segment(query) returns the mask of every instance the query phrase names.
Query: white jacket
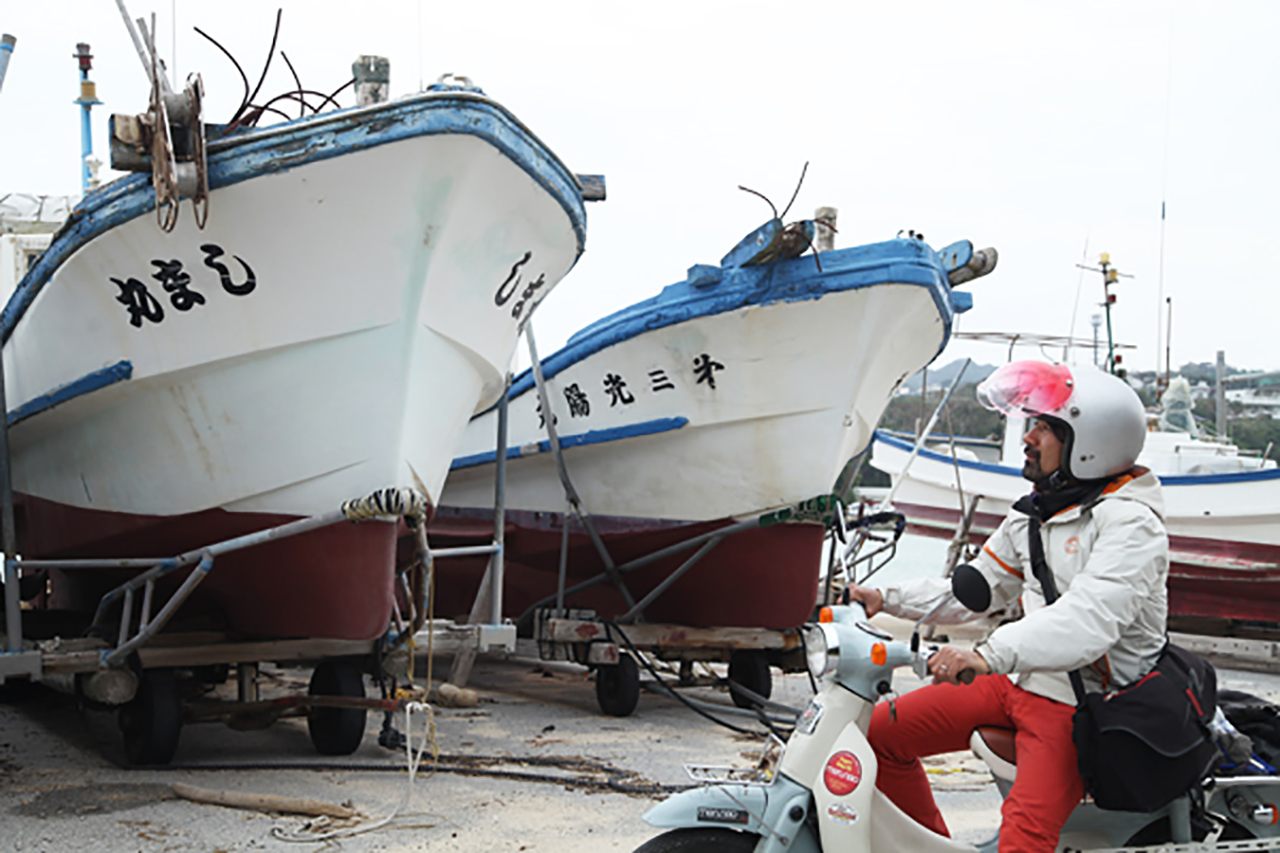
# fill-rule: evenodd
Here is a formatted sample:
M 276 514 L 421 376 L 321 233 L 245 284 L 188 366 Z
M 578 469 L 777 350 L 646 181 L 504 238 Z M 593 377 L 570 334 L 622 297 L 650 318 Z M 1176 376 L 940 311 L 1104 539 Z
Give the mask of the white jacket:
M 1013 510 L 987 541 L 975 563 L 993 588 L 991 610 L 1001 609 L 1021 596 L 1025 617 L 999 627 L 976 647 L 996 674 L 1010 674 L 1020 687 L 1063 703 L 1077 704 L 1066 673 L 1081 667 L 1088 692 L 1132 684 L 1152 669 L 1166 640 L 1168 540 L 1163 521 L 1163 500 L 1158 478 L 1144 468 L 1114 479 L 1100 498 L 1088 506 L 1071 506 L 1041 524 L 1045 558 L 1061 596 L 1049 607 L 1031 569 L 1027 516 Z M 885 611 L 904 618 L 919 619 L 950 592 L 950 580 L 928 579 L 884 588 Z M 952 600 L 930 622 L 953 625 L 974 618 L 974 614 Z

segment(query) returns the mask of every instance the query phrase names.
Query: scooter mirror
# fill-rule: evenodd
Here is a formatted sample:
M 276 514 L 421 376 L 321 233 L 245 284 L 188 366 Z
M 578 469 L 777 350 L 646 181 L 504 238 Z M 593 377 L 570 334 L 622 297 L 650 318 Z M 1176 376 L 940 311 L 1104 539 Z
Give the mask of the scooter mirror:
M 956 599 L 969 610 L 980 613 L 988 610 L 991 604 L 991 588 L 985 576 L 973 566 L 968 564 L 960 564 L 954 570 L 952 576 L 952 591 Z

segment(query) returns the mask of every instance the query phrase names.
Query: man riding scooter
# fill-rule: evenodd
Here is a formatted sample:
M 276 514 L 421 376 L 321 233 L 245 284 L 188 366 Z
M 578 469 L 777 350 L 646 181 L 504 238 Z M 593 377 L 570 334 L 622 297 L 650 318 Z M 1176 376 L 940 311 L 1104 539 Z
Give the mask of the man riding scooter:
M 990 583 L 992 611 L 1021 599 L 1025 617 L 999 627 L 972 651 L 944 646 L 928 663 L 935 682 L 875 708 L 867 735 L 879 762 L 878 789 L 918 823 L 943 835 L 949 834 L 931 793 L 920 757 L 967 749 L 971 733 L 980 726 L 1015 728 L 1019 772 L 1002 809 L 1001 853 L 1054 851 L 1063 825 L 1084 794 L 1071 732 L 1076 700 L 1067 673 L 1079 668 L 1090 691 L 1137 682 L 1153 668 L 1165 643 L 1168 538 L 1162 521 L 1163 501 L 1157 477 L 1134 465 L 1146 437 L 1146 415 L 1136 393 L 1119 378 L 1096 370 L 1024 361 L 1003 366 L 977 387 L 981 403 L 1008 416 L 1036 419 L 1024 438 L 1026 461 L 1021 474 L 1034 485 L 988 540 L 974 564 Z M 852 585 L 849 597 L 864 604 L 868 615 L 881 611 L 915 621 L 935 608 L 952 590 L 948 580 L 930 579 L 877 588 Z M 1040 519 L 1044 556 L 1061 596 L 1050 605 L 1032 571 L 1028 532 L 1031 514 Z M 973 613 L 952 600 L 930 618 L 934 624 L 970 620 Z M 960 684 L 957 676 L 968 669 L 979 675 L 969 684 Z

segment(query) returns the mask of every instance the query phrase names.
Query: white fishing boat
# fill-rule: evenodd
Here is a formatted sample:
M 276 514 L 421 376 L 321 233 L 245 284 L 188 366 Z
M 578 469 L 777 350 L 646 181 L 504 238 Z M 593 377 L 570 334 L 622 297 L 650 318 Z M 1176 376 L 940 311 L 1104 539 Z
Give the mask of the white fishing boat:
M 569 477 L 616 564 L 779 508 L 831 495 L 847 465 L 865 451 L 882 411 L 901 382 L 931 360 L 949 340 L 954 314 L 970 306 L 970 297 L 950 284 L 994 268 L 994 250 L 975 253 L 967 241 L 937 253 L 916 237 L 788 259 L 760 249 L 786 232 L 777 219 L 750 235 L 717 266 L 699 265 L 658 295 L 590 325 L 540 364 Z M 687 625 L 791 627 L 808 619 L 815 597 L 824 529 L 821 524 L 767 524 L 723 539 L 644 611 L 648 619 Z M 510 389 L 506 485 L 506 611 L 513 617 L 556 590 L 567 501 L 549 445 L 535 377 L 526 371 Z M 465 433 L 432 528 L 432 541 L 480 541 L 492 527 L 496 411 L 475 418 Z M 440 613 L 464 611 L 480 581 L 484 561 L 442 562 L 438 589 Z M 580 524 L 570 524 L 567 571 L 571 584 L 601 572 L 605 565 Z M 625 581 L 636 600 L 652 590 L 690 555 L 683 552 L 629 573 Z M 570 597 L 570 605 L 618 615 L 630 608 L 614 585 L 596 585 Z
M 1154 471 L 1164 487 L 1165 519 L 1171 545 L 1169 591 L 1170 614 L 1182 616 L 1214 617 L 1275 622 L 1280 611 L 1280 470 L 1273 461 L 1244 453 L 1228 442 L 1202 438 L 1184 429 L 1161 429 L 1154 417 L 1138 464 Z M 946 436 L 931 436 L 908 467 L 914 438 L 877 431 L 869 464 L 893 478 L 894 506 L 908 517 L 910 531 L 950 539 L 967 508 L 975 501 L 971 539 L 980 544 L 998 525 L 1015 501 L 1030 490 L 1030 484 L 1020 476 L 1023 459 L 1020 430 L 1008 430 L 999 461 L 981 461 L 959 442 L 953 450 Z
M 22 280 L 0 316 L 20 548 L 26 557 L 163 556 L 324 511 L 383 487 L 408 487 L 436 503 L 467 420 L 500 396 L 518 331 L 583 250 L 586 225 L 581 181 L 505 108 L 467 83 L 438 85 L 410 97 L 291 120 L 266 128 L 228 128 L 205 139 L 197 82 L 176 96 L 153 90 L 151 120 L 114 116 L 113 144 L 142 171 L 88 194 Z M 226 557 L 201 590 L 201 605 L 220 610 L 230 630 L 249 635 L 373 638 L 384 632 L 391 612 L 397 524 L 384 521 L 331 527 Z M 86 609 L 119 577 L 100 571 L 61 571 L 53 574 L 47 608 Z M 160 102 L 167 106 L 171 151 L 150 131 Z

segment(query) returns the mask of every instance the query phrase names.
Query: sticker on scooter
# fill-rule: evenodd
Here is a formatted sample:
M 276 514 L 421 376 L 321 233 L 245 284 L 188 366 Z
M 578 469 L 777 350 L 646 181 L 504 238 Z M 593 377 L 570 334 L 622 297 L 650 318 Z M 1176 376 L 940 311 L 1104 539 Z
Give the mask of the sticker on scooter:
M 840 802 L 830 804 L 826 811 L 828 818 L 837 823 L 847 825 L 851 825 L 858 820 L 858 813 L 852 807 Z
M 848 751 L 840 751 L 831 756 L 826 765 L 823 776 L 826 789 L 836 796 L 844 796 L 855 790 L 861 782 L 862 776 L 862 764 L 856 755 Z
M 824 710 L 823 706 L 815 701 L 811 701 L 802 714 L 796 724 L 796 730 L 807 735 L 813 733 L 817 726 L 823 714 Z
M 749 813 L 745 810 L 711 807 L 699 807 L 697 811 L 697 820 L 701 822 L 710 822 L 747 825 L 749 819 Z

